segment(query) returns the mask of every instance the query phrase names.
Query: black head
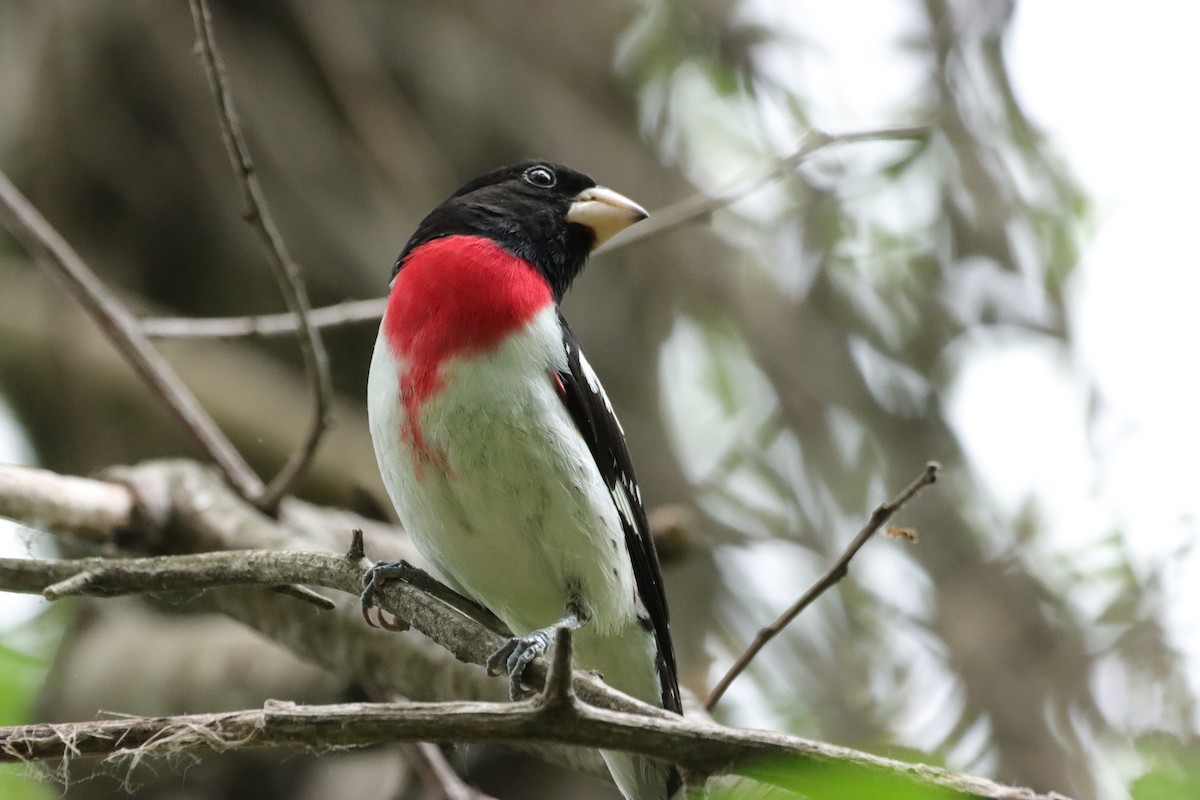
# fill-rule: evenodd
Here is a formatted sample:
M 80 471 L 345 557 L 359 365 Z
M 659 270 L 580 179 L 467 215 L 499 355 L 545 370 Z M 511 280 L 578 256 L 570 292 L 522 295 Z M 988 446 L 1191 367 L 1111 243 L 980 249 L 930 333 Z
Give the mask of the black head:
M 462 234 L 488 237 L 513 254 L 532 263 L 547 280 L 558 301 L 581 270 L 591 250 L 623 228 L 647 216 L 643 208 L 615 192 L 598 186 L 590 176 L 562 165 L 546 161 L 529 161 L 493 171 L 467 182 L 423 220 L 397 259 L 393 274 L 401 268 L 407 255 L 419 245 L 441 237 Z

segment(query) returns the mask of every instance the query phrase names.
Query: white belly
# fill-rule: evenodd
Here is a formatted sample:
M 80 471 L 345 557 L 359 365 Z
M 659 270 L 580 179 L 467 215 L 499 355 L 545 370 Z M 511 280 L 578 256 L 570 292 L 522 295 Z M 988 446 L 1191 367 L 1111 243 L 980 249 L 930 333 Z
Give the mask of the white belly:
M 381 336 L 376 345 L 368 387 L 370 426 L 385 484 L 402 522 L 420 550 L 448 583 L 491 609 L 519 635 L 553 623 L 563 616 L 570 601 L 579 602 L 595 635 L 612 636 L 635 624 L 639 609 L 634 580 L 616 508 L 584 442 L 556 392 L 552 372 L 566 366 L 553 307 L 536 316 L 524 333 L 488 353 L 452 359 L 441 368 L 444 387 L 422 405 L 417 422 L 425 445 L 423 453 L 402 433 L 409 425 L 398 390 L 402 365 Z
M 418 416 L 425 453 L 414 446 L 397 379 L 404 367 L 381 334 L 376 343 L 368 385 L 369 422 L 383 479 L 401 521 L 424 556 L 447 583 L 487 607 L 520 636 L 557 622 L 573 602 L 589 619 L 575 636 L 576 667 L 599 671 L 608 684 L 654 705 L 662 704 L 654 637 L 637 619 L 647 615 L 638 595 L 616 505 L 553 384 L 553 371 L 567 367 L 554 307 L 537 315 L 525 331 L 488 354 L 453 359 L 442 368 L 444 387 L 423 404 Z M 601 752 L 626 796 L 661 797 L 668 768 L 658 762 L 614 752 Z

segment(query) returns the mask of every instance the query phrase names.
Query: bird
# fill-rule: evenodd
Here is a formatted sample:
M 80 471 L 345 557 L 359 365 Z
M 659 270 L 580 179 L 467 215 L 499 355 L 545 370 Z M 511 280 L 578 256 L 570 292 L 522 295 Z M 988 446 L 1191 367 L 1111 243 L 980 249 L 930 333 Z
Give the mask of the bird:
M 593 251 L 612 236 L 649 216 L 640 205 L 576 170 L 552 161 L 534 160 L 491 171 L 465 183 L 421 221 L 393 265 L 386 306 L 371 360 L 367 393 L 369 426 L 382 478 L 399 519 L 420 552 L 449 587 L 498 617 L 514 634 L 488 661 L 489 673 L 508 673 L 511 695 L 520 697 L 524 667 L 549 647 L 559 626 L 572 628 L 576 667 L 597 671 L 611 687 L 675 713 L 682 712 L 663 578 L 622 428 L 604 390 L 559 306 Z M 678 768 L 649 758 L 613 751 L 600 751 L 619 790 L 629 800 L 666 800 L 680 789 Z

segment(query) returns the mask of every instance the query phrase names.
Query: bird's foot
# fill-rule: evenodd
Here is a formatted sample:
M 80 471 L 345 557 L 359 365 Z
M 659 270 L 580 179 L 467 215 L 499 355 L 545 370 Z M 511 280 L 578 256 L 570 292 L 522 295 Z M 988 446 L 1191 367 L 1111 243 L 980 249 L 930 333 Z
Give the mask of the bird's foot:
M 489 656 L 486 663 L 487 672 L 491 676 L 507 674 L 509 678 L 509 691 L 511 700 L 519 700 L 533 693 L 533 689 L 525 685 L 522 680 L 525 669 L 535 658 L 544 654 L 554 640 L 558 628 L 567 627 L 577 631 L 587 619 L 587 615 L 578 610 L 571 610 L 561 620 L 550 626 L 535 630 L 524 636 L 509 638 L 503 646 Z
M 389 622 L 382 609 L 377 609 L 376 599 L 379 589 L 389 580 L 407 580 L 414 571 L 421 572 L 406 561 L 394 561 L 392 562 L 381 562 L 374 565 L 365 572 L 360 580 L 363 590 L 360 595 L 360 602 L 363 619 L 371 626 L 393 631 L 407 630 L 408 626 L 395 618 Z M 375 606 L 377 610 L 376 619 L 372 619 L 370 611 Z
M 523 683 L 522 678 L 526 667 L 537 657 L 544 654 L 554 638 L 557 625 L 533 631 L 526 636 L 509 638 L 503 646 L 489 656 L 486 663 L 487 671 L 490 676 L 509 675 L 509 691 L 511 700 L 519 700 L 529 695 L 534 691 Z

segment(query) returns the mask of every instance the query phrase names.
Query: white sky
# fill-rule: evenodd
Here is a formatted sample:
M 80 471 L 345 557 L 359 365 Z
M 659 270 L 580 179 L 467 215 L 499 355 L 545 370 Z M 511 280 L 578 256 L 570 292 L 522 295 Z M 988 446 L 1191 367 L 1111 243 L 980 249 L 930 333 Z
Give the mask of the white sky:
M 1167 566 L 1168 616 L 1176 644 L 1189 653 L 1191 685 L 1200 693 L 1200 553 L 1179 551 L 1196 543 L 1200 489 L 1200 412 L 1199 405 L 1200 317 L 1195 310 L 1200 291 L 1200 258 L 1195 239 L 1200 216 L 1200 112 L 1196 100 L 1200 58 L 1194 35 L 1200 24 L 1200 5 L 1162 0 L 1129 4 L 1037 1 L 1021 3 L 1008 53 L 1018 98 L 1034 119 L 1047 129 L 1099 207 L 1099 221 L 1069 300 L 1077 342 L 1076 372 L 1097 385 L 1102 403 L 1090 453 L 1079 440 L 1079 410 L 1085 401 L 1065 369 L 1043 366 L 1015 372 L 1022 354 L 1002 354 L 973 368 L 979 384 L 1036 380 L 1028 395 L 1038 398 L 1027 420 L 1050 399 L 1045 428 L 1028 432 L 1028 440 L 987 438 L 985 413 L 962 411 L 962 425 L 975 457 L 989 476 L 1022 474 L 1031 453 L 1047 453 L 1054 471 L 1034 476 L 1025 490 L 1034 489 L 1052 515 L 1056 537 L 1067 550 L 1110 533 L 1099 525 L 1106 516 L 1124 533 L 1127 546 L 1141 564 Z M 1064 474 L 1073 475 L 1066 496 L 1057 494 Z M 1037 489 L 1052 485 L 1054 497 Z

